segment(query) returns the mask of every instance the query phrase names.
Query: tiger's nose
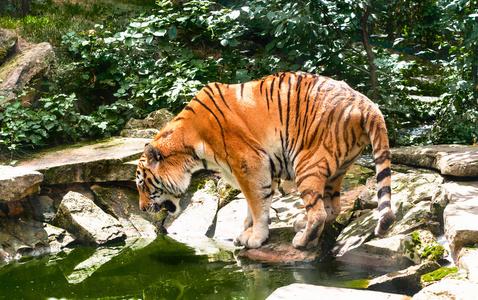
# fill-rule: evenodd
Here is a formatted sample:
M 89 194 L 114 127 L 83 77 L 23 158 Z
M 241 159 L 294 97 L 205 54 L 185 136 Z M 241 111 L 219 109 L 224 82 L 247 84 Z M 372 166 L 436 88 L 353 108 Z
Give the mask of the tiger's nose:
M 142 206 L 141 209 L 141 211 L 146 212 L 147 212 L 147 208 L 144 206 Z

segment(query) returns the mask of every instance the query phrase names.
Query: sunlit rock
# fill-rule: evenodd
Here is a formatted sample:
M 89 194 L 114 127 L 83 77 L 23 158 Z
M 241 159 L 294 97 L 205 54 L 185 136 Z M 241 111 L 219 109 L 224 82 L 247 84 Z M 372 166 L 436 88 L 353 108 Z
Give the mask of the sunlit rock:
M 295 283 L 287 286 L 282 287 L 273 292 L 266 300 L 293 299 L 356 299 L 379 300 L 387 299 L 390 300 L 405 300 L 410 298 L 404 295 L 386 293 L 374 291 L 370 291 L 333 287 L 329 287 Z
M 13 201 L 19 200 L 26 196 L 39 193 L 40 189 L 40 184 L 43 179 L 43 175 L 36 171 L 20 167 L 0 166 L 0 202 L 4 202 Z
M 462 269 L 466 271 L 468 279 L 472 282 L 476 284 L 478 284 L 478 249 L 476 248 L 462 248 L 457 259 L 458 263 L 458 266 Z
M 218 207 L 218 199 L 208 191 L 208 185 L 194 194 L 188 206 L 182 213 L 167 229 L 167 230 L 170 235 L 192 236 L 205 236 L 213 225 L 216 215 Z M 213 231 L 210 236 L 214 235 Z M 212 186 L 211 190 L 215 188 Z
M 392 149 L 392 162 L 395 163 L 428 168 L 435 169 L 444 175 L 449 175 L 463 177 L 478 177 L 478 152 L 476 147 L 471 146 L 449 145 L 433 145 L 429 146 L 422 146 L 404 147 Z
M 463 183 L 450 183 L 445 186 L 446 192 L 448 196 L 449 202 L 444 211 L 444 227 L 445 235 L 450 245 L 450 249 L 455 252 L 459 250 L 461 247 L 471 245 L 478 243 L 478 182 Z
M 123 227 L 116 219 L 102 211 L 93 201 L 82 195 L 74 192 L 69 192 L 63 199 L 57 213 L 52 221 L 58 227 L 64 228 L 77 237 L 77 241 L 86 245 L 101 245 L 119 241 L 126 238 Z
M 413 296 L 412 300 L 446 300 L 450 299 L 463 300 L 478 300 L 478 285 L 467 281 L 452 279 L 444 279 L 444 280 L 426 287 Z

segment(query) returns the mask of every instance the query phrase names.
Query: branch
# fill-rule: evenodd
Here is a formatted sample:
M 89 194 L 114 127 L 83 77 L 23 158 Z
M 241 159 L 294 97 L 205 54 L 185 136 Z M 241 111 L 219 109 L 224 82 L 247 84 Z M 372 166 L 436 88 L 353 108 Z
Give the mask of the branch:
M 345 64 L 362 72 L 368 74 L 366 75 L 370 75 L 370 72 L 358 66 L 348 62 L 344 61 Z

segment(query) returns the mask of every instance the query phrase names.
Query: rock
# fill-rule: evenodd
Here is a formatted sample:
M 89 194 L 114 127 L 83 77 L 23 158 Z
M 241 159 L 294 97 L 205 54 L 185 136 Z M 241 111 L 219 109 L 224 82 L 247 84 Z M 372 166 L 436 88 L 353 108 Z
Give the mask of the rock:
M 45 75 L 49 73 L 50 68 L 54 60 L 54 54 L 53 47 L 48 43 L 44 42 L 39 44 L 32 45 L 24 50 L 9 61 L 9 63 L 0 67 L 0 95 L 6 97 L 0 101 L 0 105 L 11 101 L 17 97 L 17 91 L 25 87 L 28 83 L 33 84 L 34 82 L 36 86 L 30 86 L 40 92 L 41 80 Z M 35 98 L 37 93 L 30 93 L 22 98 L 22 104 L 30 106 Z
M 40 189 L 40 184 L 43 179 L 43 175 L 36 171 L 30 170 L 25 168 L 4 166 L 0 166 L 0 202 L 16 201 L 26 196 L 39 193 Z
M 391 227 L 386 235 L 382 238 L 375 237 L 374 230 L 378 218 L 376 209 L 359 211 L 360 215 L 350 222 L 337 238 L 337 242 L 333 249 L 338 261 L 377 268 L 393 269 L 406 267 L 411 264 L 404 252 L 403 247 L 400 247 L 400 238 L 419 228 L 436 231 L 440 228 L 438 223 L 431 220 L 430 201 L 437 191 L 444 179 L 437 173 L 424 173 L 420 171 L 415 171 L 404 174 L 392 172 L 392 208 L 398 219 Z M 376 197 L 376 184 L 374 179 L 368 179 L 367 184 L 369 197 Z
M 139 159 L 143 152 L 145 143 L 150 140 L 127 138 L 113 138 L 106 140 L 102 140 L 94 144 L 86 145 L 82 144 L 70 146 L 60 150 L 50 150 L 30 156 L 27 160 L 20 162 L 19 165 L 29 170 L 38 171 L 44 175 L 44 179 L 42 184 L 47 185 L 84 182 L 126 181 L 135 179 L 135 174 L 137 166 L 137 162 L 131 163 L 127 163 L 133 160 Z
M 462 269 L 466 271 L 468 280 L 476 284 L 478 284 L 478 249 L 476 248 L 462 248 L 457 259 L 458 263 L 458 266 Z
M 76 238 L 64 230 L 51 225 L 35 221 L 28 221 L 12 218 L 0 218 L 0 261 L 4 261 L 8 262 L 14 259 L 19 259 L 24 256 L 37 255 L 58 251 L 71 244 Z
M 172 114 L 169 110 L 165 109 L 160 109 L 149 114 L 144 120 L 132 119 L 129 120 L 122 131 L 121 131 L 120 135 L 124 137 L 139 138 L 146 138 L 153 139 L 158 132 L 163 127 L 174 118 L 174 114 Z
M 270 228 L 289 227 L 293 226 L 295 220 L 305 213 L 304 204 L 298 193 L 294 192 L 287 195 L 283 197 L 274 197 L 272 201 L 271 207 L 272 207 L 270 214 L 272 221 Z
M 478 285 L 466 281 L 453 279 L 446 279 L 431 285 L 423 289 L 419 292 L 413 296 L 412 300 L 447 300 L 451 299 L 458 300 L 478 300 Z
M 260 248 L 254 249 L 243 248 L 236 256 L 240 259 L 246 258 L 250 260 L 287 263 L 294 262 L 315 262 L 328 260 L 331 258 L 331 254 L 330 250 L 334 243 L 337 233 L 330 227 L 326 228 L 319 239 L 319 243 L 315 248 L 302 250 L 296 249 L 292 246 L 292 240 L 295 235 L 295 230 L 291 227 L 270 228 L 268 240 Z
M 149 237 L 154 238 L 160 230 L 162 222 L 153 214 L 142 212 L 139 208 L 139 197 L 136 189 L 114 185 L 105 186 L 97 185 L 90 186 L 95 195 L 96 202 L 102 209 L 115 217 L 121 223 L 128 238 Z
M 413 231 L 420 228 L 427 228 L 427 226 L 430 221 L 431 216 L 430 207 L 430 201 L 424 201 L 417 204 L 407 211 L 407 213 L 389 229 L 387 236 L 391 236 L 402 233 Z
M 238 199 L 232 201 L 228 204 L 220 209 L 217 214 L 216 228 L 215 229 L 214 239 L 220 240 L 224 240 L 232 242 L 235 237 L 244 227 L 244 221 L 247 215 L 247 211 L 248 207 L 246 201 L 241 194 L 242 197 Z
M 449 202 L 444 211 L 444 227 L 445 235 L 450 245 L 450 249 L 454 252 L 457 252 L 461 247 L 478 243 L 478 222 L 475 221 L 478 219 L 478 182 L 461 183 L 450 183 L 444 186 Z
M 15 34 L 8 30 L 1 28 L 0 29 L 0 65 L 2 65 L 7 57 L 9 55 L 14 51 L 18 40 L 18 38 Z
M 274 291 L 266 300 L 293 299 L 357 299 L 380 300 L 405 300 L 410 298 L 404 295 L 379 292 L 332 287 L 317 286 L 306 284 L 300 284 L 297 283 L 282 287 Z
M 438 243 L 437 239 L 433 235 L 431 232 L 424 230 L 417 230 L 402 238 L 400 246 L 401 252 L 408 258 L 416 264 L 428 261 L 436 261 L 443 258 L 448 254 L 444 247 Z
M 411 294 L 413 295 L 422 289 L 420 279 L 422 275 L 431 272 L 440 268 L 439 264 L 433 261 L 430 262 L 427 262 L 420 265 L 412 266 L 404 270 L 399 271 L 390 273 L 377 278 L 372 279 L 367 287 L 369 289 L 378 291 L 397 292 Z
M 450 279 L 460 279 L 466 277 L 466 273 L 463 277 L 463 272 L 459 272 L 459 269 L 456 267 L 443 267 L 441 268 L 436 270 L 422 275 L 420 280 L 422 287 L 423 288 L 430 285 L 438 282 L 445 278 Z
M 26 215 L 38 221 L 45 222 L 51 222 L 56 213 L 56 210 L 54 205 L 54 201 L 49 197 L 45 195 L 41 195 L 34 197 L 30 197 L 24 202 L 28 202 L 25 205 Z
M 48 236 L 49 248 L 50 246 L 50 252 L 58 252 L 72 243 L 76 240 L 76 237 L 71 234 L 64 229 L 56 227 L 47 223 L 44 224 L 44 229 L 46 232 Z
M 478 152 L 476 147 L 470 146 L 448 145 L 433 145 L 429 146 L 422 146 L 404 147 L 392 149 L 392 162 L 394 163 L 403 164 L 434 169 L 439 170 L 441 174 L 462 177 L 478 177 Z
M 207 191 L 215 188 L 206 185 L 206 187 L 196 192 L 191 199 L 191 201 L 186 209 L 182 213 L 167 229 L 167 230 L 170 235 L 192 236 L 205 236 L 211 230 L 210 236 L 214 236 L 214 230 L 210 229 L 214 222 L 217 213 L 218 205 L 218 199 Z
M 69 192 L 63 199 L 53 220 L 53 224 L 59 227 L 64 228 L 77 237 L 77 241 L 86 245 L 103 245 L 108 243 L 117 242 L 125 239 L 126 235 L 120 222 L 104 212 L 89 199 L 83 195 L 73 192 Z

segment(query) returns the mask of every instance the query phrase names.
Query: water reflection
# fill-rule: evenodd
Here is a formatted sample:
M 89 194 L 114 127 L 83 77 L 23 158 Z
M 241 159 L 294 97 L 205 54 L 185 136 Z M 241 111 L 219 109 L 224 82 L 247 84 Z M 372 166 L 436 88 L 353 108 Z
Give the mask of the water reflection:
M 21 261 L 0 268 L 0 299 L 46 299 L 50 298 L 83 299 L 87 298 L 132 299 L 264 299 L 279 287 L 293 283 L 306 283 L 333 286 L 344 286 L 344 282 L 351 280 L 371 277 L 371 270 L 347 269 L 337 263 L 317 264 L 273 264 L 246 262 L 236 262 L 232 253 L 221 257 L 220 261 L 212 261 L 208 255 L 197 254 L 196 250 L 167 236 L 160 236 L 154 240 L 137 240 L 121 245 L 99 248 L 79 247 L 67 252 L 62 252 L 56 255 L 39 257 Z

